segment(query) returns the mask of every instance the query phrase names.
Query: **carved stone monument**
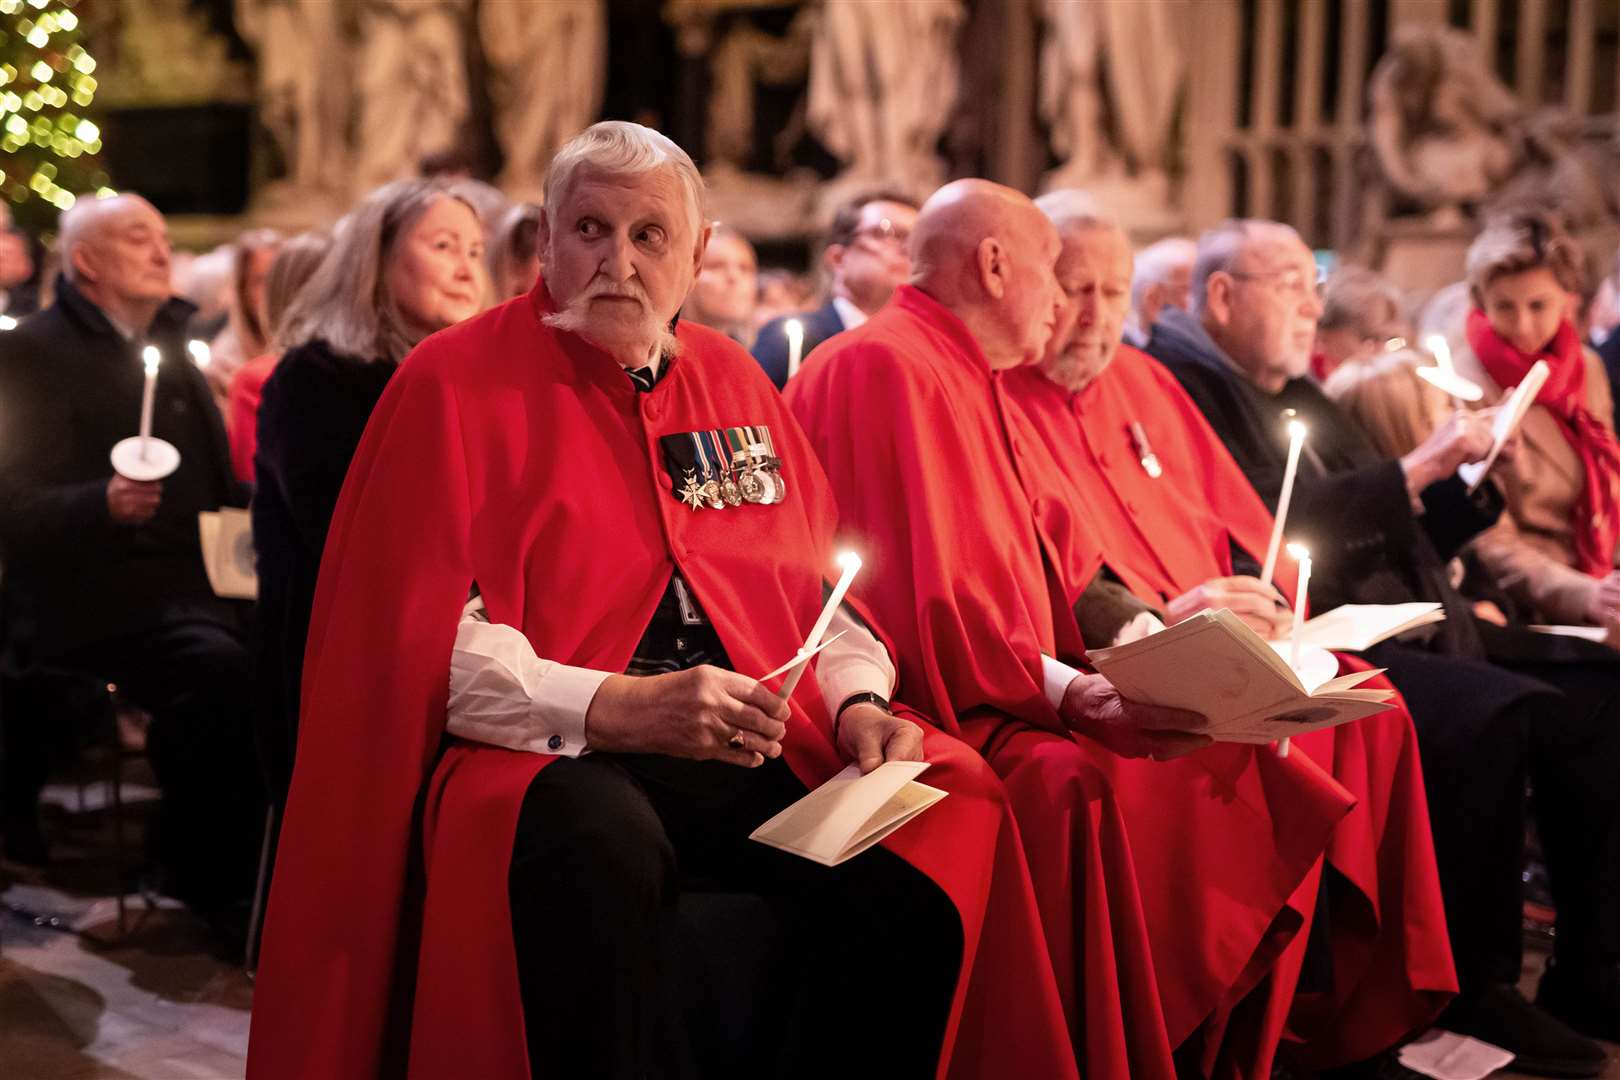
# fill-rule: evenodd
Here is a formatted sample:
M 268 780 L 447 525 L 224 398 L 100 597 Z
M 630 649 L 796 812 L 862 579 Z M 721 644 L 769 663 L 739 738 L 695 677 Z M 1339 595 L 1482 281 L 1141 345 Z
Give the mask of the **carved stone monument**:
M 421 158 L 463 145 L 470 108 L 465 52 L 465 36 L 470 0 L 363 0 L 356 41 L 357 59 L 355 154 L 352 189 L 357 195 L 386 182 L 414 174 Z M 536 11 L 548 5 L 531 5 Z

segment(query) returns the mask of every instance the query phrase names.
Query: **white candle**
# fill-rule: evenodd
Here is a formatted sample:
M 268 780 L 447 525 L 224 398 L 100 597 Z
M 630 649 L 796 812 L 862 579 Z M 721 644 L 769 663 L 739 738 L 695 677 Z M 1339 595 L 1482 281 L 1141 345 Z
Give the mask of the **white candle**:
M 787 372 L 787 378 L 791 380 L 798 372 L 801 364 L 804 333 L 804 327 L 799 319 L 788 319 L 784 325 L 784 332 L 786 336 L 789 348 Z
M 211 363 L 211 348 L 207 343 L 199 339 L 192 339 L 187 342 L 187 350 L 196 366 L 200 369 L 207 369 Z
M 150 441 L 156 381 L 161 359 L 161 355 L 156 346 L 146 345 L 142 353 L 145 375 L 139 426 L 140 450 L 140 459 L 147 460 L 149 441 Z
M 1266 584 L 1271 584 L 1285 526 L 1300 457 L 1306 435 L 1306 426 L 1298 420 L 1291 420 L 1288 425 L 1290 443 L 1283 481 L 1273 528 L 1262 568 L 1262 581 Z
M 1423 337 L 1422 344 L 1431 355 L 1440 369 L 1449 374 L 1454 372 L 1448 339 L 1441 333 L 1431 333 Z
M 1287 552 L 1298 561 L 1298 579 L 1291 638 L 1290 665 L 1297 675 L 1300 669 L 1303 644 L 1303 635 L 1307 612 L 1308 590 L 1312 569 L 1311 560 L 1308 549 L 1303 544 L 1289 543 Z M 1280 757 L 1287 757 L 1290 747 L 1290 740 L 1285 737 L 1278 742 L 1277 752 Z
M 851 550 L 838 554 L 837 563 L 842 569 L 842 574 L 832 591 L 822 611 L 799 652 L 800 657 L 806 655 L 817 649 L 862 563 L 860 557 Z M 778 693 L 784 699 L 789 698 L 809 664 L 802 663 L 791 671 Z

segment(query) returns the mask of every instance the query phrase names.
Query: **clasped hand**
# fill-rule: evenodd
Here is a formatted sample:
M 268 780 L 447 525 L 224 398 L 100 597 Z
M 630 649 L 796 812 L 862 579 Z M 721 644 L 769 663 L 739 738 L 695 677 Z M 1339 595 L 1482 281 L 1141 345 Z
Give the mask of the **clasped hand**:
M 1143 704 L 1125 699 L 1114 685 L 1101 675 L 1080 675 L 1073 679 L 1065 693 L 1059 713 L 1072 732 L 1087 736 L 1121 757 L 1169 760 L 1209 745 L 1212 741 L 1209 737 L 1192 732 L 1204 720 L 1200 715 L 1181 709 Z
M 585 740 L 592 749 L 608 752 L 651 753 L 700 760 L 717 760 L 752 769 L 780 755 L 790 712 L 788 703 L 753 678 L 704 664 L 684 671 L 648 677 L 610 676 L 599 687 L 586 714 Z M 922 730 L 917 724 L 865 703 L 848 708 L 839 720 L 837 741 L 840 753 L 867 773 L 887 760 L 922 760 Z

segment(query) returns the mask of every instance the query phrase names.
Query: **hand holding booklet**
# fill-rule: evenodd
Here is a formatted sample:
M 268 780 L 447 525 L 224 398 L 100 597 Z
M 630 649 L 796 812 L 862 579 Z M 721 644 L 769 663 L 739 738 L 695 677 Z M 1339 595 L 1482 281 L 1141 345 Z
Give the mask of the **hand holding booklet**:
M 1507 441 L 1515 432 L 1549 376 L 1550 368 L 1545 360 L 1538 360 L 1529 370 L 1519 384 L 1500 406 L 1493 424 L 1493 444 L 1484 461 L 1462 465 L 1457 474 L 1467 484 L 1470 495 L 1476 491 L 1494 464 Z
M 1203 612 L 1138 642 L 1089 653 L 1090 662 L 1131 702 L 1185 709 L 1205 718 L 1195 732 L 1221 742 L 1263 744 L 1368 717 L 1386 711 L 1393 690 L 1357 688 L 1381 671 L 1376 669 L 1336 677 L 1337 661 L 1316 646 L 1307 647 L 1302 657 L 1303 678 L 1281 655 L 1288 645 L 1268 643 L 1227 609 Z

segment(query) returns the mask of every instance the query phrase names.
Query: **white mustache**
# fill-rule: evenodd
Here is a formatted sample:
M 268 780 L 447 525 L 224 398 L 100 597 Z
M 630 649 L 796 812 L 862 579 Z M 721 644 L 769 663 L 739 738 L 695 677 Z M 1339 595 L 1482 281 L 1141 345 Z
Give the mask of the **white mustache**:
M 599 277 L 593 280 L 577 299 L 579 303 L 598 298 L 614 298 L 633 299 L 645 307 L 649 306 L 650 300 L 644 288 L 638 280 L 633 278 L 623 283 L 614 282 L 609 279 Z

